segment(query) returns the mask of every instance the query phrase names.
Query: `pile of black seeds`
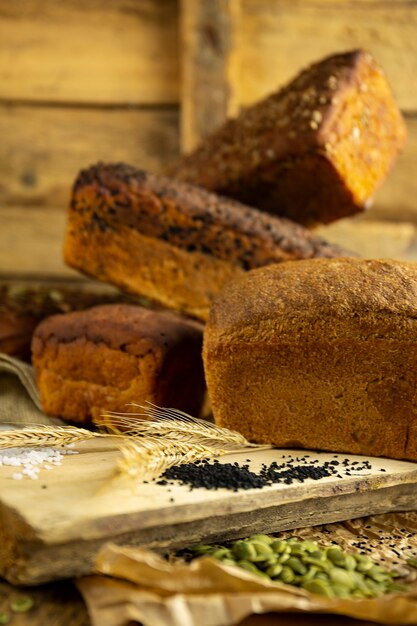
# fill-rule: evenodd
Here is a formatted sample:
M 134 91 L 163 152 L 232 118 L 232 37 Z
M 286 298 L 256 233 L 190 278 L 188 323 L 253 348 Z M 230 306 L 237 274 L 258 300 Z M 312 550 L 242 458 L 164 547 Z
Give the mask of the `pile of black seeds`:
M 212 462 L 204 460 L 172 467 L 166 470 L 156 484 L 161 485 L 172 485 L 174 481 L 182 485 L 188 485 L 190 489 L 201 488 L 212 490 L 227 489 L 234 491 L 253 489 L 261 489 L 266 486 L 279 483 L 290 485 L 295 482 L 302 483 L 307 479 L 316 480 L 332 476 L 339 478 L 355 475 L 351 472 L 373 469 L 368 460 L 359 462 L 346 459 L 339 461 L 336 454 L 331 461 L 321 461 L 317 459 L 311 459 L 308 455 L 293 458 L 290 454 L 287 460 L 280 464 L 273 462 L 269 465 L 263 464 L 259 473 L 251 471 L 248 464 L 239 465 L 239 463 L 220 463 L 217 459 Z

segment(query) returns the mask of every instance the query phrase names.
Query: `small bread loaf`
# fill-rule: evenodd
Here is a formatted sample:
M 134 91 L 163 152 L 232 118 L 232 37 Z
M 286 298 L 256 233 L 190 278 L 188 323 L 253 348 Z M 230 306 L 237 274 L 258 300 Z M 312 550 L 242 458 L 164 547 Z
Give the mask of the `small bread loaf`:
M 88 310 L 53 316 L 44 320 L 36 329 L 32 344 L 33 361 L 43 409 L 49 415 L 61 417 L 70 421 L 85 423 L 98 416 L 105 410 L 124 412 L 137 412 L 138 408 L 126 406 L 131 402 L 139 404 L 149 401 L 161 406 L 171 406 L 192 414 L 198 414 L 202 403 L 205 387 L 201 355 L 202 339 L 202 326 L 197 322 L 184 319 L 172 313 L 152 311 L 135 305 L 114 304 L 94 307 Z
M 69 213 L 64 252 L 65 261 L 71 266 L 95 278 L 115 284 L 123 290 L 136 295 L 144 296 L 167 307 L 206 320 L 212 300 L 226 282 L 248 269 L 291 259 L 344 256 L 350 254 L 330 244 L 306 229 L 285 219 L 273 218 L 250 208 L 209 193 L 203 189 L 144 172 L 123 164 L 109 165 L 99 164 L 80 173 L 75 183 Z
M 213 305 L 205 333 L 203 353 L 207 383 L 215 420 L 218 424 L 238 431 L 252 441 L 273 444 L 279 447 L 293 447 L 417 460 L 417 265 L 387 260 L 334 259 L 319 259 L 285 263 L 251 271 L 224 290 Z
M 361 49 L 329 57 L 309 67 L 281 90 L 247 108 L 235 119 L 229 121 L 211 136 L 205 139 L 197 149 L 171 166 L 167 173 L 181 180 L 204 187 L 271 213 L 281 215 L 303 224 L 327 223 L 362 211 L 369 203 L 377 187 L 385 177 L 405 141 L 405 125 L 383 73 L 369 53 Z

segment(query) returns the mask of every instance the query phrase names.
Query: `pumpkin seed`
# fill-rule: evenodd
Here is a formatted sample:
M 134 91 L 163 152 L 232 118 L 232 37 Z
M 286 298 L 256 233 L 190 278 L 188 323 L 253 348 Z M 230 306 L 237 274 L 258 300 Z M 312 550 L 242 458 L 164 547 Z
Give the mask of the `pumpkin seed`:
M 303 575 L 307 573 L 308 569 L 305 564 L 302 563 L 301 560 L 296 557 L 291 556 L 286 562 L 286 566 L 289 567 L 297 574 Z
M 248 541 L 259 541 L 264 543 L 268 545 L 270 545 L 274 542 L 274 538 L 265 534 L 258 534 L 251 536 Z
M 290 556 L 290 554 L 286 553 L 284 553 L 280 555 L 277 560 L 278 560 L 278 562 L 282 564 L 287 562 L 289 560 Z
M 312 553 L 317 551 L 318 549 L 317 543 L 312 541 L 306 540 L 301 544 L 305 552 Z
M 318 571 L 317 567 L 313 566 L 311 566 L 307 573 L 300 577 L 300 581 L 303 582 L 307 582 L 307 581 L 315 579 L 318 572 Z
M 292 569 L 286 565 L 284 565 L 282 571 L 279 576 L 279 580 L 287 584 L 289 584 L 293 582 L 295 577 L 294 573 Z
M 215 558 L 221 560 L 225 558 L 230 558 L 231 556 L 231 551 L 227 548 L 219 548 L 215 550 L 210 554 Z
M 334 584 L 338 586 L 342 586 L 349 590 L 351 590 L 356 586 L 354 577 L 352 577 L 351 573 L 341 568 L 337 567 L 333 567 L 329 572 L 330 579 Z
M 342 552 L 340 548 L 329 548 L 327 551 L 327 558 L 335 565 L 340 567 L 344 567 L 346 562 L 346 555 Z
M 232 548 L 232 552 L 234 557 L 240 560 L 250 560 L 258 555 L 254 546 L 248 541 L 237 541 Z
M 256 554 L 256 556 L 261 557 L 265 560 L 269 558 L 274 555 L 274 552 L 270 545 L 267 544 L 259 540 L 252 540 L 251 544 L 255 550 Z
M 10 607 L 13 612 L 20 613 L 24 613 L 30 610 L 34 606 L 34 601 L 32 597 L 28 596 L 22 596 L 15 599 L 10 603 Z
M 189 550 L 197 555 L 200 555 L 212 553 L 212 552 L 214 548 L 215 550 L 216 546 L 204 545 L 200 545 L 190 546 Z
M 272 549 L 273 549 L 274 553 L 279 554 L 284 553 L 287 547 L 287 542 L 283 540 L 275 540 L 270 544 Z
M 236 563 L 241 567 L 241 568 L 256 574 L 261 573 L 258 569 L 254 564 L 249 561 L 243 560 L 241 560 Z
M 399 576 L 398 572 L 389 572 L 375 563 L 366 555 L 353 555 L 345 552 L 339 547 L 334 545 L 321 549 L 315 541 L 303 541 L 294 536 L 283 541 L 264 534 L 256 534 L 246 539 L 233 542 L 223 545 L 199 545 L 191 547 L 189 551 L 195 556 L 210 555 L 228 565 L 236 565 L 265 579 L 298 586 L 308 591 L 330 597 L 349 598 L 370 598 L 394 591 L 405 591 L 407 586 L 395 583 L 393 579 Z M 417 568 L 417 559 L 409 558 L 406 564 Z
M 335 597 L 335 595 L 329 584 L 322 580 L 316 580 L 308 581 L 302 583 L 301 587 L 306 590 L 312 593 L 322 595 L 331 598 Z
M 273 579 L 278 577 L 281 573 L 283 569 L 282 565 L 278 563 L 274 563 L 276 564 L 270 566 L 266 571 L 266 573 L 269 577 Z

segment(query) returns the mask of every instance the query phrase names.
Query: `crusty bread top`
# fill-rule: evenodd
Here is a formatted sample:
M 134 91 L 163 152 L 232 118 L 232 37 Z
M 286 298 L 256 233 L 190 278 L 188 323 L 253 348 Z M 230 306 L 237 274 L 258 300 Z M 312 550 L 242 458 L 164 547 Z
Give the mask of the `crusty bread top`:
M 199 323 L 169 312 L 149 310 L 135 305 L 114 304 L 94 307 L 88 310 L 57 315 L 45 319 L 36 329 L 32 345 L 33 352 L 36 356 L 42 349 L 45 344 L 69 343 L 78 339 L 82 339 L 97 344 L 103 344 L 113 349 L 126 351 L 139 357 L 144 355 L 152 348 L 159 348 L 164 351 L 175 345 L 181 340 L 188 336 L 198 339 L 202 334 L 203 326 Z
M 357 49 L 327 57 L 309 66 L 279 90 L 243 110 L 237 118 L 230 119 L 189 154 L 181 157 L 166 172 L 176 178 L 227 194 L 237 184 L 259 168 L 282 158 L 291 159 L 291 157 L 321 149 L 325 153 L 338 136 L 338 118 L 346 105 L 344 98 L 350 91 L 362 98 L 368 88 L 365 77 L 376 75 L 383 79 L 384 73 L 370 53 L 362 49 Z M 388 142 L 388 137 L 396 154 L 404 143 L 406 132 L 404 122 L 387 83 L 382 94 L 378 94 L 380 98 L 389 99 L 391 111 L 385 101 L 379 112 L 380 131 Z M 304 207 L 300 207 L 300 218 Z
M 119 229 L 123 227 L 135 229 L 150 237 L 155 237 L 190 252 L 198 251 L 249 269 L 294 258 L 351 256 L 352 254 L 312 233 L 302 226 L 283 218 L 269 216 L 255 209 L 207 191 L 199 187 L 142 171 L 123 163 L 109 164 L 98 164 L 80 172 L 74 184 L 70 212 L 90 215 L 90 226 L 105 232 Z
M 377 68 L 375 61 L 367 51 L 359 49 L 329 56 L 306 67 L 292 80 L 265 98 L 242 110 L 237 118 L 232 118 L 206 139 L 190 154 L 182 157 L 167 170 L 170 175 L 192 181 L 192 173 L 198 171 L 199 161 L 207 152 L 214 153 L 218 150 L 219 158 L 231 166 L 225 171 L 233 179 L 232 158 L 235 154 L 242 158 L 268 147 L 274 154 L 271 159 L 292 150 L 295 154 L 300 147 L 312 149 L 324 143 L 323 133 L 340 108 L 342 99 L 339 95 L 352 85 L 357 67 L 365 60 Z M 216 159 L 206 173 L 207 178 L 220 170 Z M 238 166 L 254 167 L 253 156 L 252 161 Z M 321 124 L 317 123 L 314 114 L 319 111 Z M 189 169 L 185 174 L 184 162 Z M 337 88 L 339 99 L 334 97 Z M 207 188 L 213 188 L 208 181 Z
M 413 320 L 417 319 L 417 264 L 390 260 L 343 259 L 312 259 L 286 262 L 250 271 L 239 279 L 228 284 L 213 303 L 206 331 L 207 336 L 222 336 L 225 342 L 232 342 L 238 337 L 243 340 L 258 341 L 265 337 L 271 338 L 271 328 L 277 337 L 284 333 L 295 338 L 301 334 L 313 338 L 339 337 L 345 334 L 349 335 L 354 325 L 360 334 L 373 333 L 375 337 L 385 337 L 396 334 Z

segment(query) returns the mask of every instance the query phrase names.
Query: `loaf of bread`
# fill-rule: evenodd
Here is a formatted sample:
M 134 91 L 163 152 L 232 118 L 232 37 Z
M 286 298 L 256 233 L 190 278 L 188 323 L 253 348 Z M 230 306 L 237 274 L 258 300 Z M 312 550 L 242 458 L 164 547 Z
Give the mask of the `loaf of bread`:
M 53 316 L 44 320 L 35 331 L 32 344 L 32 358 L 43 409 L 48 415 L 61 417 L 73 422 L 86 423 L 106 410 L 124 412 L 138 412 L 137 407 L 130 407 L 128 403 L 144 404 L 147 400 L 161 406 L 174 407 L 192 414 L 198 414 L 202 403 L 205 387 L 201 354 L 202 342 L 202 327 L 198 322 L 190 321 L 168 312 L 158 312 L 133 305 L 115 304 L 94 307 L 85 311 Z
M 272 213 L 287 217 L 302 224 L 328 223 L 361 211 L 369 204 L 375 190 L 386 175 L 405 140 L 405 125 L 383 73 L 369 53 L 361 49 L 329 57 L 309 67 L 281 90 L 247 108 L 235 119 L 229 121 L 190 154 L 180 159 L 169 168 L 168 174 Z
M 109 293 L 109 290 L 97 289 L 90 286 L 72 286 L 64 287 L 60 285 L 32 285 L 28 283 L 11 282 L 0 285 L 0 352 L 17 357 L 23 360 L 30 361 L 32 335 L 37 325 L 45 318 L 54 314 L 84 309 L 99 304 L 114 302 L 133 302 L 133 298 L 116 292 Z
M 69 265 L 97 279 L 109 282 L 132 294 L 144 296 L 167 307 L 205 320 L 213 298 L 226 282 L 249 269 L 290 259 L 343 256 L 350 254 L 329 244 L 303 227 L 281 218 L 272 218 L 253 209 L 209 193 L 203 189 L 137 170 L 124 164 L 108 165 L 99 164 L 80 173 L 74 185 L 65 240 L 64 257 Z
M 417 460 L 417 264 L 385 260 L 336 259 L 316 259 L 274 265 L 251 271 L 224 290 L 213 305 L 205 332 L 203 353 L 207 385 L 216 424 L 239 431 L 251 441 L 274 444 L 279 447 L 302 448 Z

